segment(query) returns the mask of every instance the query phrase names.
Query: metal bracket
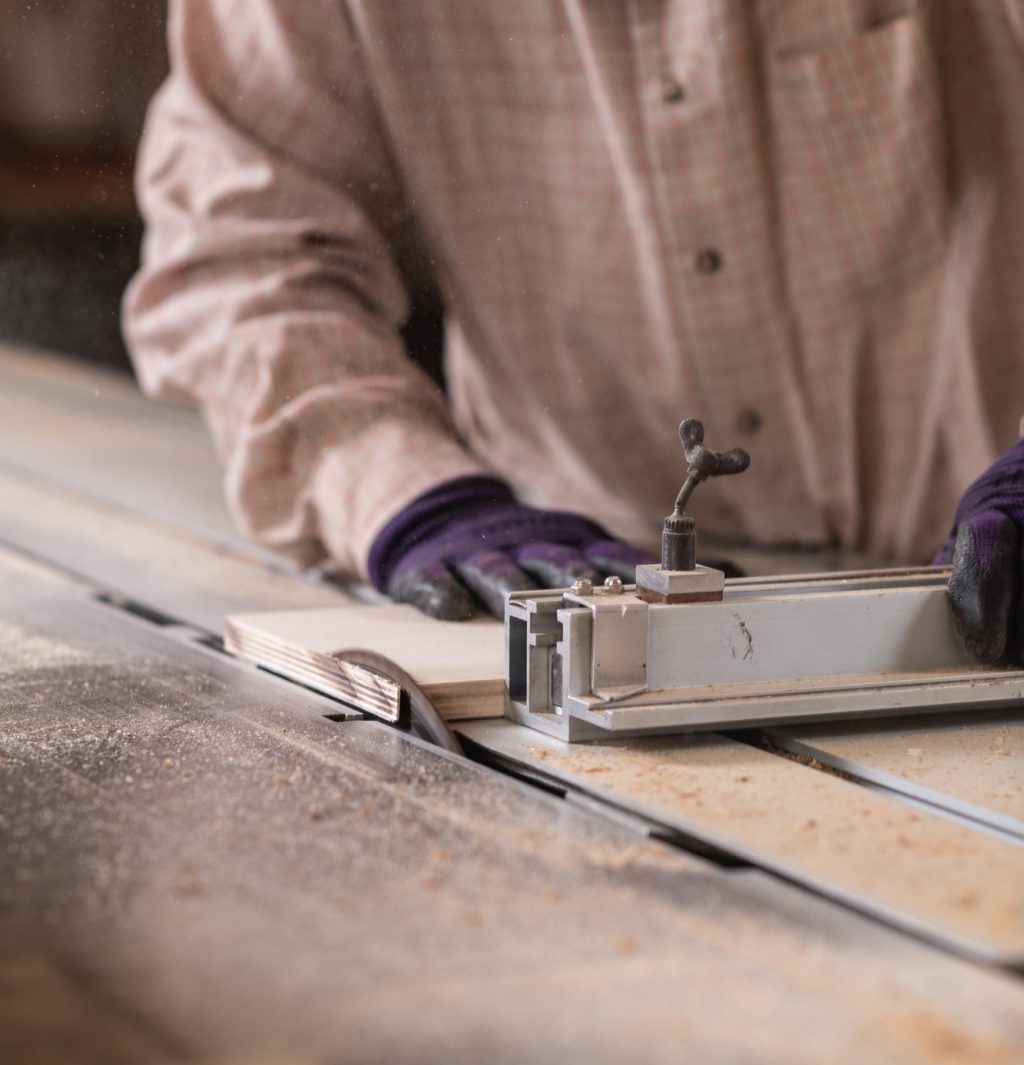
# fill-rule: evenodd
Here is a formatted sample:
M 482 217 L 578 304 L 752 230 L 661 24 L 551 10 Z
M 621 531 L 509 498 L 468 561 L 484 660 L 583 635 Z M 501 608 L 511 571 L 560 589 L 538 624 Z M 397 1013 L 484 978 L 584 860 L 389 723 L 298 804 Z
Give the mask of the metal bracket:
M 560 591 L 512 593 L 506 609 L 507 715 L 515 720 L 567 740 L 715 729 L 1009 704 L 1024 699 L 1024 671 L 979 666 L 968 658 L 955 639 L 946 587 L 949 571 L 933 568 L 791 578 L 726 581 L 722 602 L 649 603 L 628 586 L 620 592 L 596 587 L 587 594 Z

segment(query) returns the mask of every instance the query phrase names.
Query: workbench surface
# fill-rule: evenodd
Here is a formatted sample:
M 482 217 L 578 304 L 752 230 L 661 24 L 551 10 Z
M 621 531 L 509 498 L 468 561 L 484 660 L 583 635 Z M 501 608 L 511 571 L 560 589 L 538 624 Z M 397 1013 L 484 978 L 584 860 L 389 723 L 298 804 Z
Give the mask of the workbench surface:
M 11 1062 L 288 1061 L 360 1062 L 1020 1061 L 1024 1037 L 1024 987 L 1014 961 L 1024 921 L 1024 883 L 1015 884 L 1021 851 L 1020 727 L 1012 715 L 981 722 L 889 725 L 866 732 L 785 729 L 761 747 L 727 736 L 674 746 L 645 778 L 640 749 L 572 754 L 469 726 L 484 764 L 448 755 L 222 654 L 215 640 L 225 613 L 351 602 L 345 589 L 301 575 L 237 539 L 222 509 L 212 455 L 194 415 L 147 405 L 122 377 L 25 353 L 0 351 L 0 944 L 0 1043 Z M 829 824 L 869 806 L 878 829 L 829 838 Z M 774 816 L 758 816 L 747 786 L 760 780 Z M 914 888 L 914 847 L 926 838 L 933 849 L 918 862 L 925 875 Z

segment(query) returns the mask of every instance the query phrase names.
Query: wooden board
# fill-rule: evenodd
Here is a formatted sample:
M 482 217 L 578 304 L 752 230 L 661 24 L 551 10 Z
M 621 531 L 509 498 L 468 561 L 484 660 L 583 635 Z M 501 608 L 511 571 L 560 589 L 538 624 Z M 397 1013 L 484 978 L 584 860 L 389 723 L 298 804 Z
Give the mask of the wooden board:
M 1017 1061 L 1024 1038 L 1024 989 L 1017 980 L 973 966 L 750 869 L 726 870 L 471 763 L 446 756 L 375 724 L 335 724 L 308 712 L 301 689 L 285 694 L 233 660 L 193 649 L 88 598 L 82 589 L 0 552 L 6 621 L 20 630 L 5 642 L 0 702 L 0 1022 L 11 1061 L 304 1061 L 529 1065 L 561 1060 L 600 1064 L 756 1061 L 992 1065 Z
M 502 716 L 505 708 L 504 658 L 504 627 L 490 618 L 480 617 L 467 622 L 443 622 L 430 619 L 411 606 L 391 605 L 378 607 L 361 606 L 229 616 L 225 621 L 224 642 L 228 651 L 309 686 L 393 720 L 397 713 L 397 685 L 381 685 L 376 675 L 338 660 L 338 653 L 356 649 L 369 651 L 395 662 L 419 684 L 446 720 Z
M 767 740 L 780 749 L 815 760 L 851 775 L 963 815 L 1024 839 L 1024 708 L 1003 714 L 978 711 L 924 718 L 873 722 L 870 728 L 855 723 L 793 727 L 766 731 Z
M 458 731 L 495 756 L 639 814 L 671 830 L 702 841 L 970 955 L 1012 966 L 1024 966 L 1024 847 L 911 806 L 860 785 L 751 746 L 712 735 L 571 745 L 507 721 L 463 723 Z

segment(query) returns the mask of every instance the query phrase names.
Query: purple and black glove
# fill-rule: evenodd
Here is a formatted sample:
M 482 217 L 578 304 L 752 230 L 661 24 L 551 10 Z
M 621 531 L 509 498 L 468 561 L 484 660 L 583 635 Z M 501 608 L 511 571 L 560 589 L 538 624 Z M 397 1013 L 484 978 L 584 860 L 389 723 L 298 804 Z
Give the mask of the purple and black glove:
M 1024 440 L 1020 441 L 996 461 L 968 490 L 959 505 L 953 529 L 942 552 L 935 559 L 936 564 L 952 562 L 953 570 L 949 585 L 956 633 L 964 647 L 981 662 L 1024 664 L 1024 474 Z
M 504 597 L 508 592 L 541 587 L 565 587 L 581 576 L 598 581 L 611 574 L 632 583 L 636 565 L 656 561 L 650 554 L 610 536 L 599 526 L 578 514 L 538 510 L 518 504 L 507 484 L 484 476 L 453 480 L 415 499 L 379 533 L 369 553 L 368 568 L 373 585 L 396 600 L 414 605 L 427 614 L 443 620 L 463 620 L 473 616 L 477 601 L 498 619 L 504 617 Z

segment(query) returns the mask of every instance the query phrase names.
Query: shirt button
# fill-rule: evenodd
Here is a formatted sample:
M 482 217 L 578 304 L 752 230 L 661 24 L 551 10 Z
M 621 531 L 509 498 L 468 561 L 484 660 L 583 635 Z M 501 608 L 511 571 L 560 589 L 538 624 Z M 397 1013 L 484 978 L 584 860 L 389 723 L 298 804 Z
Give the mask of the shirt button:
M 666 74 L 661 77 L 661 92 L 662 100 L 666 103 L 678 103 L 683 101 L 687 95 L 684 86 L 674 77 Z
M 711 248 L 701 250 L 696 256 L 695 261 L 696 270 L 701 274 L 710 275 L 717 273 L 721 270 L 724 264 L 722 254 L 715 249 Z
M 758 432 L 763 426 L 763 415 L 757 410 L 750 407 L 739 412 L 735 420 L 735 427 L 738 432 L 747 435 L 752 435 Z

